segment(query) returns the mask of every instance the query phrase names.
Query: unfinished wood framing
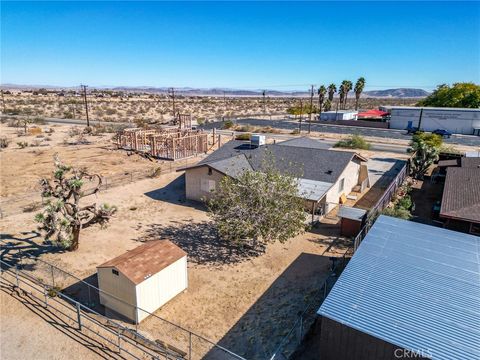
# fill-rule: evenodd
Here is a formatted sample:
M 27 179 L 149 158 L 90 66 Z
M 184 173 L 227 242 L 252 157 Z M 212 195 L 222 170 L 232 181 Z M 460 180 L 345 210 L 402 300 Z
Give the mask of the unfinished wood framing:
M 175 128 L 146 129 L 134 128 L 123 130 L 117 137 L 116 143 L 118 147 L 124 149 L 142 153 L 157 158 L 173 160 L 181 159 L 194 156 L 208 151 L 208 134 L 201 131 L 186 130 Z

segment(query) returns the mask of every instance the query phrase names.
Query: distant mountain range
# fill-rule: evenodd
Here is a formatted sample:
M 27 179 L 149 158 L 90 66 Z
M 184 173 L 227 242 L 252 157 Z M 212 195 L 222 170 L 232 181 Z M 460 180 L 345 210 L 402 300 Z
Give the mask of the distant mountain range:
M 175 88 L 175 92 L 180 95 L 203 96 L 262 96 L 263 90 L 251 90 L 224 88 L 196 88 L 185 87 L 181 88 Z M 376 90 L 363 91 L 362 97 L 381 98 L 420 98 L 428 96 L 428 92 L 422 89 L 408 88 L 400 88 L 396 89 Z M 168 93 L 169 87 L 133 87 L 121 86 L 117 87 L 101 86 L 97 87 L 90 87 L 90 89 L 121 91 L 126 92 L 164 93 Z M 47 85 L 30 85 L 2 84 L 0 87 L 3 89 L 32 90 L 43 88 L 49 90 L 78 90 L 80 87 L 63 87 Z M 281 91 L 265 89 L 266 96 L 277 97 L 292 97 L 309 96 L 308 91 Z M 349 97 L 353 96 L 353 92 L 349 92 Z

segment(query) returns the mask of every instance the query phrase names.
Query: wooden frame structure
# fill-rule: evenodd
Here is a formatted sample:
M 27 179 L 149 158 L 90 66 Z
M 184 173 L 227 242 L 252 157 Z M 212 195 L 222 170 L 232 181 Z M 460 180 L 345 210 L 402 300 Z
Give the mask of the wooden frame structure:
M 166 128 L 152 129 L 130 128 L 124 130 L 118 134 L 116 141 L 117 146 L 122 149 L 138 152 L 156 158 L 175 160 L 195 156 L 201 153 L 206 153 L 208 150 L 208 134 L 201 131 L 195 131 L 164 127 Z

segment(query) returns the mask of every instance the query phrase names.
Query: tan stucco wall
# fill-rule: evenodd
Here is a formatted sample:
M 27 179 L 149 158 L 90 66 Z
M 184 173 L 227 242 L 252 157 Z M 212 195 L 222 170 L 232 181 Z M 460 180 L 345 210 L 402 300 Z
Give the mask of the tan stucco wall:
M 202 201 L 211 197 L 211 193 L 202 190 L 201 183 L 202 185 L 202 179 L 214 180 L 215 184 L 216 189 L 224 175 L 217 171 L 212 169 L 212 175 L 208 175 L 208 166 L 198 168 L 188 169 L 185 172 L 185 181 L 186 199 L 193 200 Z
M 97 268 L 98 279 L 98 283 L 100 291 L 100 303 L 106 307 L 128 318 L 133 322 L 135 321 L 135 308 L 136 304 L 135 285 L 120 272 L 116 275 L 112 273 L 112 268 Z M 110 294 L 114 296 L 106 295 Z
M 340 176 L 337 181 L 330 189 L 327 193 L 326 198 L 327 204 L 326 213 L 330 212 L 334 208 L 339 204 L 339 199 L 342 193 L 348 195 L 352 190 L 358 183 L 361 162 L 357 159 L 353 159 L 347 166 Z M 343 192 L 339 190 L 341 179 L 345 179 Z

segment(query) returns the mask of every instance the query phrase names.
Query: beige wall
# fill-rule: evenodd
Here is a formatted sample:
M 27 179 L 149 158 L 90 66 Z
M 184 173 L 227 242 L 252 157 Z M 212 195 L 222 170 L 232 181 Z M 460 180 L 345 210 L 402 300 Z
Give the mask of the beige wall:
M 340 176 L 338 180 L 330 189 L 327 193 L 326 199 L 327 203 L 326 208 L 326 213 L 330 212 L 334 208 L 339 204 L 339 199 L 342 193 L 348 195 L 352 190 L 358 183 L 361 163 L 359 159 L 353 159 L 347 166 Z M 343 178 L 344 180 L 344 188 L 342 192 L 340 189 L 340 183 Z
M 139 322 L 149 316 L 147 312 L 152 313 L 158 309 L 174 297 L 186 289 L 188 285 L 187 266 L 187 257 L 185 256 L 162 270 L 158 273 L 151 276 L 141 283 L 137 285 L 136 289 L 137 305 L 141 310 L 138 310 L 138 320 Z
M 135 292 L 135 284 L 132 282 L 120 272 L 117 276 L 111 272 L 113 268 L 109 267 L 109 268 L 97 268 L 98 279 L 98 283 L 100 291 L 100 303 L 106 307 L 126 317 L 134 322 L 135 320 L 135 307 L 136 303 Z M 105 294 L 106 293 L 111 294 L 112 296 Z
M 198 168 L 188 169 L 185 172 L 185 180 L 186 198 L 190 200 L 202 201 L 211 197 L 211 193 L 206 190 L 205 185 L 210 181 L 210 186 L 216 189 L 220 181 L 224 175 L 217 171 L 212 169 L 212 175 L 208 175 L 208 166 Z

